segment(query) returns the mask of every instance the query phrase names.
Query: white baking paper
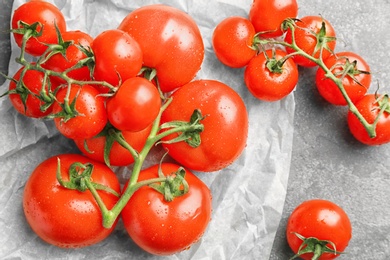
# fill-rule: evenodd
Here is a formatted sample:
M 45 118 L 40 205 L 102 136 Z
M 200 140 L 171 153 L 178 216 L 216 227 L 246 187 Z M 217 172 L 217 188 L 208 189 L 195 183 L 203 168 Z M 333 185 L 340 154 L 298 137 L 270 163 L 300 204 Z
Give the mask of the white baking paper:
M 83 0 L 77 1 L 49 0 L 60 8 L 66 17 L 68 29 L 85 31 L 94 36 L 107 29 L 116 28 L 124 17 L 131 11 L 141 6 L 158 3 L 174 6 L 190 14 L 199 25 L 205 44 L 205 60 L 196 78 L 219 80 L 229 85 L 239 93 L 247 105 L 250 122 L 248 144 L 241 157 L 231 166 L 219 172 L 197 174 L 210 188 L 213 195 L 213 210 L 212 219 L 206 232 L 201 240 L 187 251 L 168 257 L 157 257 L 144 252 L 133 243 L 120 223 L 112 235 L 104 241 L 94 246 L 76 250 L 62 249 L 48 245 L 35 235 L 26 222 L 23 214 L 22 199 L 24 185 L 31 172 L 40 162 L 56 154 L 77 151 L 72 141 L 60 136 L 51 122 L 27 118 L 17 113 L 12 107 L 7 97 L 0 99 L 1 136 L 0 145 L 0 163 L 1 167 L 0 182 L 0 259 L 203 259 L 268 259 L 276 231 L 281 217 L 286 191 L 292 147 L 294 105 L 294 99 L 292 94 L 280 102 L 268 103 L 257 100 L 247 91 L 243 81 L 243 70 L 227 68 L 217 60 L 212 50 L 211 37 L 214 27 L 224 18 L 232 15 L 247 16 L 252 0 L 235 1 L 231 0 L 168 0 Z M 19 67 L 13 60 L 20 53 L 12 39 L 12 55 L 9 70 L 11 77 Z M 118 168 L 117 171 L 121 178 L 128 175 L 129 168 Z M 8 81 L 0 89 L 2 94 L 8 87 Z M 15 0 L 14 9 L 25 1 Z

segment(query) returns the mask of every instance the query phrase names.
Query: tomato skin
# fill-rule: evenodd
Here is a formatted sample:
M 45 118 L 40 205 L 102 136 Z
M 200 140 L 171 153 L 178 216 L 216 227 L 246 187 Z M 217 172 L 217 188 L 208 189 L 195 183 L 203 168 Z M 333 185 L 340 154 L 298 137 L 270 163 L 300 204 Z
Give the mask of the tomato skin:
M 58 182 L 56 177 L 57 163 L 57 158 L 60 158 L 62 178 L 66 181 L 70 179 L 68 172 L 70 165 L 76 162 L 86 163 L 89 162 L 93 163 L 94 169 L 92 174 L 93 182 L 100 183 L 120 192 L 120 185 L 115 173 L 103 164 L 97 163 L 80 155 L 74 154 L 61 154 L 47 159 L 36 167 L 30 176 L 24 188 L 23 201 L 23 207 L 26 218 L 33 231 L 42 239 L 48 243 L 63 248 L 78 248 L 92 245 L 101 241 L 111 234 L 115 227 L 117 222 L 109 229 L 102 227 L 102 216 L 98 206 L 90 191 L 80 192 L 76 190 L 72 190 L 62 187 Z M 118 199 L 115 195 L 102 191 L 98 192 L 108 209 L 111 209 Z
M 115 95 L 107 100 L 107 107 L 108 119 L 111 124 L 119 130 L 136 132 L 144 129 L 151 125 L 156 118 L 160 110 L 161 102 L 160 94 L 154 84 L 145 78 L 135 77 L 127 80 L 121 85 Z
M 55 125 L 61 134 L 70 139 L 88 139 L 98 134 L 106 125 L 108 121 L 107 114 L 104 102 L 105 101 L 104 97 L 98 95 L 101 93 L 95 88 L 89 85 L 80 86 L 72 84 L 69 99 L 70 104 L 77 96 L 75 108 L 78 113 L 78 115 L 64 122 L 63 117 L 58 117 L 54 118 Z M 55 114 L 62 111 L 60 104 L 64 103 L 67 91 L 67 88 L 61 88 L 56 95 L 58 102 L 54 103 L 52 113 Z
M 163 92 L 169 92 L 191 81 L 199 70 L 204 58 L 204 47 L 201 33 L 195 21 L 186 13 L 174 7 L 158 4 L 151 4 L 153 5 L 144 6 L 133 11 L 126 16 L 121 23 L 118 28 L 128 33 L 139 43 L 143 53 L 143 58 L 144 66 L 151 68 L 156 69 L 160 87 Z
M 185 179 L 189 185 L 189 193 L 175 198 L 170 202 L 165 201 L 163 195 L 149 186 L 145 186 L 136 191 L 122 211 L 122 219 L 125 227 L 129 235 L 138 246 L 150 253 L 156 255 L 170 255 L 189 248 L 192 244 L 197 242 L 204 233 L 211 218 L 212 207 L 211 200 L 211 193 L 208 187 L 197 177 L 186 169 Z M 158 164 L 141 171 L 139 180 L 144 180 L 158 177 Z M 176 172 L 180 166 L 172 163 L 162 163 L 162 170 L 165 175 Z
M 385 144 L 390 142 L 390 113 L 385 111 L 382 115 L 376 126 L 376 137 L 372 138 L 371 139 L 364 127 L 353 113 L 349 111 L 347 115 L 347 120 L 349 129 L 353 136 L 360 142 L 367 145 L 380 145 Z M 360 113 L 366 120 L 368 123 L 372 124 L 375 120 L 380 110 L 379 104 L 376 99 L 381 95 L 376 96 L 375 94 L 368 94 L 355 103 L 355 105 Z
M 322 22 L 325 22 L 326 33 L 326 37 L 336 37 L 336 33 L 333 27 L 330 22 L 320 16 L 305 16 L 296 21 L 297 26 L 295 30 L 295 40 L 298 47 L 308 54 L 316 58 L 320 58 L 320 52 L 319 50 L 315 52 L 315 48 L 317 43 L 317 39 L 311 32 L 318 34 L 322 26 Z M 313 67 L 317 65 L 316 63 L 300 55 L 295 55 L 293 58 L 296 63 L 297 64 L 304 67 Z M 292 33 L 290 29 L 288 29 L 285 36 L 285 42 L 292 44 Z M 327 42 L 327 45 L 330 50 L 334 51 L 336 45 L 336 41 L 335 40 Z M 333 53 L 323 48 L 322 59 L 324 60 Z M 286 51 L 290 53 L 296 52 L 292 48 L 286 47 Z
M 343 252 L 348 245 L 351 238 L 352 227 L 348 216 L 343 209 L 331 201 L 318 199 L 303 201 L 291 214 L 288 220 L 286 232 L 288 244 L 294 252 L 296 254 L 302 242 L 293 232 L 297 233 L 307 238 L 310 237 L 314 237 L 320 240 L 326 240 L 331 241 L 335 244 L 337 252 Z M 339 256 L 339 254 L 327 253 L 323 253 L 319 259 L 333 259 Z M 303 259 L 312 259 L 313 253 L 307 253 L 300 256 Z M 329 248 L 333 249 L 332 245 L 328 245 Z
M 256 32 L 268 32 L 260 35 L 264 38 L 271 38 L 278 37 L 283 35 L 283 31 L 281 29 L 281 25 L 284 20 L 288 18 L 295 18 L 298 13 L 298 5 L 296 0 L 285 0 L 281 1 L 277 0 L 254 0 L 250 9 L 249 15 L 249 19 L 255 28 Z
M 365 95 L 368 90 L 371 83 L 371 74 L 361 73 L 351 75 L 347 74 L 342 80 L 342 83 L 349 97 L 354 104 Z M 316 75 L 316 86 L 321 96 L 331 104 L 345 106 L 347 103 L 337 86 L 333 81 L 325 76 L 325 72 L 322 68 L 318 68 Z M 345 65 L 347 58 L 351 63 L 357 61 L 355 70 L 369 72 L 370 68 L 366 61 L 356 53 L 350 52 L 340 52 L 328 57 L 324 62 L 327 67 L 331 68 L 337 64 L 341 66 Z M 331 72 L 341 79 L 341 75 L 346 71 L 339 67 L 335 67 Z
M 56 35 L 55 24 L 56 24 L 60 32 L 66 32 L 66 22 L 64 16 L 58 8 L 52 4 L 44 1 L 40 1 L 32 0 L 34 1 L 29 1 L 23 4 L 14 11 L 11 23 L 12 29 L 19 29 L 18 21 L 22 21 L 30 25 L 36 22 L 40 22 L 44 26 L 42 35 L 38 37 L 32 37 L 27 42 L 25 52 L 34 56 L 39 56 L 43 54 L 47 48 L 46 44 L 53 44 L 58 43 L 57 34 Z M 23 35 L 21 34 L 13 33 L 15 41 L 19 47 L 21 47 Z M 40 31 L 42 27 L 38 26 L 37 30 Z
M 214 29 L 212 37 L 212 43 L 214 51 L 218 59 L 225 65 L 234 68 L 240 68 L 248 64 L 248 62 L 256 55 L 256 50 L 252 48 L 254 37 L 256 32 L 251 22 L 245 18 L 237 16 L 231 16 L 221 21 Z
M 261 53 L 251 60 L 245 69 L 244 74 L 244 80 L 249 91 L 257 98 L 264 101 L 275 101 L 280 100 L 292 92 L 298 82 L 298 69 L 294 61 L 290 58 L 283 64 L 281 73 L 273 72 L 267 68 L 267 57 L 273 57 L 273 50 L 266 50 L 266 53 Z M 288 54 L 282 50 L 276 49 L 274 59 L 280 60 Z
M 163 113 L 161 119 L 162 123 L 177 120 L 188 122 L 194 110 L 199 109 L 205 118 L 201 122 L 204 126 L 204 131 L 200 133 L 201 143 L 198 147 L 193 148 L 184 142 L 180 142 L 171 144 L 162 144 L 168 151 L 169 155 L 175 159 L 180 164 L 187 168 L 198 171 L 210 172 L 219 170 L 225 168 L 238 158 L 244 149 L 246 145 L 248 130 L 248 117 L 245 105 L 241 98 L 232 88 L 221 82 L 213 80 L 196 80 L 185 85 L 172 94 L 173 101 Z M 164 140 L 170 140 L 176 136 L 170 135 Z

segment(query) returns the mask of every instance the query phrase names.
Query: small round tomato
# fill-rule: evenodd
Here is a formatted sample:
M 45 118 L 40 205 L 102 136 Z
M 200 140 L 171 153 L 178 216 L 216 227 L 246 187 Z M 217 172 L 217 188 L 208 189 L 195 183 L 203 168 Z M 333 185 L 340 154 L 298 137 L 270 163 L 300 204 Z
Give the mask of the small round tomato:
M 221 82 L 213 80 L 196 80 L 185 85 L 172 94 L 173 101 L 163 113 L 161 119 L 162 123 L 174 121 L 189 121 L 194 110 L 198 109 L 205 118 L 200 122 L 204 125 L 204 129 L 200 134 L 201 144 L 195 148 L 183 141 L 170 144 L 163 143 L 170 156 L 185 167 L 193 170 L 209 172 L 223 169 L 232 163 L 240 156 L 246 145 L 248 130 L 248 116 L 245 104 L 242 99 L 232 88 Z M 164 140 L 170 140 L 178 136 L 176 134 L 167 136 Z
M 298 5 L 296 0 L 285 0 L 281 1 L 277 0 L 254 0 L 250 9 L 249 15 L 249 19 L 255 28 L 256 32 L 261 32 L 261 37 L 266 38 L 271 38 L 281 36 L 283 35 L 283 31 L 281 29 L 281 25 L 285 19 L 290 18 L 295 18 L 298 13 Z
M 305 16 L 296 21 L 295 32 L 294 34 L 295 38 L 295 42 L 298 47 L 306 53 L 317 59 L 320 58 L 321 50 L 322 45 L 322 59 L 324 60 L 331 55 L 335 48 L 336 44 L 336 39 L 335 41 L 336 34 L 334 29 L 330 22 L 320 16 Z M 295 55 L 293 58 L 296 63 L 301 66 L 308 67 L 313 67 L 317 65 L 316 63 L 312 61 L 301 55 Z M 285 42 L 292 44 L 292 33 L 291 29 L 288 29 L 285 38 Z M 294 49 L 287 47 L 286 49 L 288 53 L 293 53 L 296 51 Z M 325 31 L 320 31 L 324 22 L 325 27 Z
M 201 180 L 188 170 L 185 170 L 185 179 L 189 186 L 189 190 L 186 194 L 176 197 L 171 201 L 166 201 L 163 194 L 148 186 L 141 187 L 132 196 L 121 213 L 124 225 L 129 235 L 137 245 L 149 253 L 157 255 L 170 255 L 181 251 L 187 249 L 199 240 L 204 233 L 211 218 L 212 206 L 212 199 L 210 190 Z M 141 171 L 139 181 L 154 178 L 158 178 L 159 164 Z M 170 163 L 163 163 L 160 168 L 165 175 L 175 175 L 181 166 Z
M 34 169 L 26 183 L 23 196 L 23 207 L 26 218 L 33 231 L 42 239 L 48 243 L 63 248 L 78 248 L 92 245 L 101 241 L 110 235 L 114 229 L 117 222 L 110 228 L 104 228 L 102 224 L 102 214 L 98 205 L 91 192 L 88 190 L 82 192 L 77 190 L 65 188 L 59 183 L 56 176 L 58 163 L 59 159 L 62 179 L 69 182 L 69 171 L 73 163 L 93 163 L 93 169 L 91 177 L 94 183 L 98 183 L 108 187 L 120 194 L 120 184 L 114 172 L 104 164 L 95 162 L 83 156 L 75 154 L 63 154 L 57 156 L 51 157 L 40 164 Z M 107 208 L 111 209 L 117 201 L 118 197 L 111 193 L 101 190 L 97 191 Z
M 93 75 L 95 80 L 107 82 L 116 87 L 121 82 L 123 82 L 130 78 L 134 77 L 141 71 L 143 60 L 143 54 L 139 44 L 133 37 L 123 31 L 115 29 L 112 29 L 101 32 L 93 41 L 92 46 L 95 58 L 95 65 Z
M 370 137 L 367 131 L 363 125 L 357 117 L 350 111 L 348 112 L 347 119 L 349 129 L 353 136 L 360 142 L 364 144 L 371 145 L 379 145 L 384 144 L 390 142 L 390 105 L 387 99 L 382 96 L 375 94 L 368 94 L 355 103 L 355 105 L 359 112 L 365 119 L 369 124 L 373 124 L 380 112 L 381 108 L 385 106 L 385 109 L 383 113 L 380 117 L 375 127 L 376 137 Z
M 364 96 L 368 90 L 371 83 L 371 75 L 369 66 L 365 60 L 357 54 L 352 52 L 340 52 L 328 57 L 324 62 L 327 68 L 329 68 L 336 77 L 342 80 L 342 84 L 347 94 L 353 103 L 354 103 Z M 316 86 L 321 96 L 330 103 L 336 105 L 347 105 L 347 102 L 334 81 L 326 77 L 325 72 L 322 68 L 318 68 L 316 75 Z
M 212 38 L 212 45 L 217 58 L 225 65 L 234 68 L 239 68 L 245 66 L 256 53 L 256 49 L 253 45 L 255 34 L 255 30 L 251 22 L 246 18 L 235 16 L 231 16 L 221 21 L 214 30 Z
M 287 242 L 295 254 L 299 254 L 299 249 L 304 242 L 307 243 L 301 250 L 309 246 L 308 244 L 317 250 L 320 248 L 325 251 L 316 253 L 316 259 L 333 259 L 339 256 L 346 248 L 351 238 L 352 229 L 350 221 L 348 216 L 343 209 L 331 201 L 318 199 L 313 199 L 301 203 L 291 214 L 288 220 L 286 233 L 287 237 Z M 309 252 L 299 255 L 300 258 L 305 259 L 314 259 L 314 252 Z M 319 244 L 321 241 L 329 241 L 324 245 Z
M 144 129 L 151 125 L 156 118 L 161 108 L 161 102 L 160 93 L 152 82 L 144 78 L 139 77 L 135 77 L 127 80 L 121 85 L 113 97 L 109 98 L 107 102 L 108 121 L 116 128 L 123 131 L 132 131 L 136 132 Z
M 61 33 L 66 31 L 66 22 L 64 16 L 58 8 L 52 4 L 44 1 L 39 1 L 33 0 L 25 3 L 18 7 L 14 12 L 11 23 L 12 29 L 14 30 L 13 35 L 18 46 L 21 47 L 23 35 L 14 31 L 18 30 L 24 27 L 21 22 L 31 25 L 37 22 L 41 23 L 35 28 L 39 32 L 43 33 L 39 36 L 35 36 L 27 40 L 25 52 L 34 56 L 39 56 L 43 54 L 47 48 L 47 44 L 53 44 L 58 43 L 58 39 L 55 27 L 56 26 Z
M 87 139 L 96 135 L 102 131 L 108 122 L 106 109 L 105 106 L 105 98 L 101 96 L 99 91 L 95 88 L 89 85 L 80 86 L 78 85 L 71 85 L 69 100 L 69 105 L 75 101 L 74 110 L 69 113 L 61 114 L 55 117 L 54 120 L 56 126 L 60 133 L 66 137 L 72 139 Z M 59 90 L 56 96 L 57 100 L 53 105 L 52 113 L 55 115 L 64 111 L 63 107 L 65 99 L 67 95 L 68 90 L 66 87 Z

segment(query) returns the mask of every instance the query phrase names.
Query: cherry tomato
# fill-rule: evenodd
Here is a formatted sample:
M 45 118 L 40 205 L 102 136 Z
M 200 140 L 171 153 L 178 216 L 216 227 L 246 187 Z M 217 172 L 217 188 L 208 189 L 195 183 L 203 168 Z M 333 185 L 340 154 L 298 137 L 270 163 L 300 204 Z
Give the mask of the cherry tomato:
M 327 68 L 331 69 L 332 72 L 337 78 L 342 79 L 342 84 L 347 94 L 352 102 L 356 102 L 365 95 L 371 83 L 371 75 L 369 66 L 365 60 L 357 54 L 352 52 L 340 52 L 328 57 L 324 62 Z M 316 75 L 316 86 L 321 96 L 330 103 L 336 105 L 347 105 L 347 103 L 341 92 L 333 80 L 326 77 L 325 72 L 322 68 L 318 68 Z
M 218 59 L 225 65 L 234 68 L 239 68 L 245 66 L 256 53 L 255 47 L 253 47 L 253 43 L 255 35 L 255 30 L 251 22 L 246 18 L 235 16 L 227 17 L 219 23 L 214 30 L 212 38 L 212 43 L 214 51 Z
M 103 164 L 97 163 L 80 155 L 72 154 L 64 154 L 52 157 L 39 164 L 33 171 L 26 183 L 23 196 L 23 207 L 26 218 L 33 231 L 42 239 L 48 243 L 63 248 L 78 248 L 92 245 L 101 241 L 111 234 L 115 227 L 116 223 L 109 229 L 102 227 L 102 215 L 97 203 L 89 189 L 83 192 L 61 186 L 57 180 L 56 175 L 58 160 L 60 160 L 61 170 L 61 175 L 64 181 L 69 181 L 69 170 L 72 164 L 78 162 L 85 164 L 91 162 L 94 167 L 92 173 L 93 182 L 104 185 L 120 193 L 120 184 L 114 172 L 109 168 Z M 118 199 L 118 197 L 106 191 L 97 190 L 107 208 L 111 209 Z
M 244 80 L 249 91 L 258 99 L 266 101 L 276 101 L 282 99 L 292 92 L 298 82 L 298 69 L 294 61 L 290 58 L 281 64 L 277 62 L 281 60 L 288 54 L 284 51 L 279 49 L 274 50 L 270 49 L 265 52 L 262 52 L 251 60 L 245 69 L 244 74 Z
M 205 117 L 201 122 L 204 126 L 204 130 L 200 133 L 201 143 L 198 147 L 194 148 L 190 146 L 184 141 L 171 144 L 163 144 L 168 151 L 169 155 L 175 159 L 180 164 L 187 168 L 199 171 L 203 171 L 207 172 L 216 171 L 226 167 L 232 163 L 239 157 L 246 145 L 248 129 L 248 117 L 245 105 L 241 97 L 232 88 L 221 82 L 213 80 L 196 80 L 185 85 L 172 94 L 173 101 L 163 113 L 161 119 L 162 123 L 176 120 L 188 122 L 194 110 L 198 108 Z M 177 136 L 170 135 L 165 140 L 170 140 Z
M 189 171 L 185 169 L 185 179 L 189 186 L 189 190 L 186 194 L 176 197 L 171 201 L 166 201 L 161 193 L 148 186 L 142 187 L 134 193 L 122 212 L 122 217 L 124 225 L 129 235 L 137 245 L 149 253 L 157 255 L 170 255 L 181 251 L 187 249 L 199 240 L 204 233 L 207 227 L 211 217 L 211 193 L 209 189 L 202 181 Z M 141 171 L 139 181 L 159 177 L 158 173 L 159 165 L 156 165 Z M 166 176 L 177 172 L 180 166 L 172 163 L 163 163 L 161 166 L 162 171 Z
M 296 18 L 298 11 L 298 5 L 296 0 L 254 0 L 250 9 L 249 15 L 249 19 L 255 28 L 256 32 L 266 32 L 259 35 L 264 38 L 272 38 L 284 35 L 281 29 L 281 25 L 284 20 L 288 18 Z
M 56 126 L 60 133 L 66 137 L 72 139 L 87 139 L 92 137 L 101 132 L 108 122 L 106 108 L 105 109 L 104 97 L 100 96 L 100 92 L 95 88 L 89 85 L 80 86 L 72 84 L 69 97 L 69 105 L 75 100 L 75 109 L 77 113 L 69 119 L 65 116 L 55 117 L 54 120 Z M 54 103 L 52 113 L 56 114 L 64 111 L 63 106 L 65 98 L 67 94 L 67 88 L 63 88 L 58 91 L 56 97 L 58 102 Z
M 321 44 L 325 44 L 328 47 L 323 49 L 321 58 L 324 60 L 331 55 L 335 48 L 336 44 L 336 39 L 335 41 L 336 34 L 334 29 L 332 25 L 325 19 L 320 16 L 305 16 L 296 21 L 295 37 L 295 41 L 298 47 L 308 54 L 315 58 L 319 58 L 321 52 L 319 48 Z M 301 66 L 308 67 L 313 67 L 317 65 L 316 63 L 312 61 L 301 55 L 295 55 L 293 58 L 296 63 Z M 285 38 L 285 42 L 292 44 L 292 31 L 288 28 Z M 296 52 L 291 48 L 287 47 L 286 49 L 288 53 Z M 323 22 L 325 25 L 325 32 L 321 32 L 322 24 Z M 322 39 L 318 40 L 316 35 L 321 35 Z
M 95 66 L 93 75 L 94 75 L 95 80 L 101 81 L 105 81 L 115 86 L 116 86 L 121 82 L 123 82 L 132 77 L 134 77 L 140 72 L 142 65 L 143 54 L 139 44 L 128 34 L 120 30 L 114 29 L 110 29 L 99 34 L 93 41 L 92 46 L 95 57 Z
M 156 118 L 160 110 L 161 102 L 160 94 L 154 84 L 145 78 L 135 77 L 127 80 L 121 85 L 113 97 L 109 98 L 107 102 L 107 107 L 108 119 L 111 124 L 119 130 L 136 132 L 144 129 L 151 125 Z
M 291 214 L 288 220 L 286 233 L 287 237 L 287 242 L 296 255 L 303 242 L 303 240 L 297 236 L 297 234 L 307 239 L 306 242 L 319 247 L 321 246 L 316 241 L 309 238 L 315 238 L 322 241 L 325 240 L 331 242 L 324 244 L 330 249 L 326 252 L 323 252 L 320 257 L 315 259 L 333 259 L 339 256 L 346 248 L 351 238 L 352 227 L 348 216 L 343 209 L 331 201 L 318 199 L 313 199 L 301 203 Z M 305 253 L 299 256 L 303 259 L 313 259 L 313 253 Z M 334 253 L 335 249 L 338 253 Z
M 128 33 L 139 43 L 143 53 L 143 61 L 145 66 L 156 70 L 159 84 L 162 91 L 169 92 L 191 81 L 199 70 L 204 58 L 204 47 L 201 33 L 195 21 L 186 13 L 176 8 L 164 5 L 154 4 L 139 8 L 133 11 L 126 16 L 121 23 L 118 28 Z
M 390 107 L 389 102 L 380 95 L 372 94 L 368 94 L 355 103 L 355 105 L 360 113 L 365 119 L 369 124 L 372 124 L 378 116 L 380 111 L 383 106 L 387 106 L 376 125 L 376 136 L 373 138 L 370 137 L 362 124 L 356 116 L 352 112 L 348 112 L 347 118 L 349 129 L 353 136 L 360 142 L 364 144 L 371 145 L 379 145 L 384 144 L 390 142 Z
M 11 23 L 11 26 L 14 31 L 23 27 L 20 22 L 23 22 L 31 25 L 36 22 L 41 23 L 36 28 L 38 32 L 43 31 L 41 35 L 30 38 L 27 42 L 25 52 L 34 56 L 39 56 L 43 54 L 47 48 L 47 44 L 53 44 L 58 43 L 58 39 L 55 27 L 56 25 L 61 33 L 66 31 L 66 22 L 64 16 L 58 8 L 52 4 L 44 1 L 39 1 L 33 0 L 25 3 L 18 7 L 14 12 Z M 13 32 L 15 41 L 20 48 L 22 43 L 23 34 Z

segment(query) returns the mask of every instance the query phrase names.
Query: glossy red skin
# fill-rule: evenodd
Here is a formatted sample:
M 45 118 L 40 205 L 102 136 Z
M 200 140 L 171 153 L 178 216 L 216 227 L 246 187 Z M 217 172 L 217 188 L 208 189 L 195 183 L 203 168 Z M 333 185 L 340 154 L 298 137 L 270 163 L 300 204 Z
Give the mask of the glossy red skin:
M 296 21 L 297 28 L 295 30 L 295 39 L 297 46 L 301 48 L 303 51 L 316 58 L 320 58 L 320 53 L 318 50 L 315 54 L 314 52 L 317 41 L 316 38 L 310 31 L 317 33 L 320 31 L 322 25 L 322 21 L 326 22 L 325 23 L 326 29 L 326 35 L 330 37 L 336 37 L 336 33 L 332 25 L 327 20 L 320 16 L 305 16 Z M 300 55 L 293 56 L 293 58 L 296 63 L 297 64 L 304 67 L 313 67 L 317 65 L 317 64 L 304 57 Z M 285 36 L 285 42 L 292 44 L 292 35 L 291 30 L 288 29 Z M 329 50 L 323 49 L 322 58 L 324 60 L 332 54 Z M 336 45 L 336 41 L 334 40 L 328 43 L 329 49 L 334 50 Z M 286 50 L 289 54 L 295 51 L 294 50 L 287 47 Z
M 64 188 L 58 182 L 56 178 L 57 162 L 57 158 L 60 158 L 62 178 L 67 181 L 69 176 L 68 171 L 71 164 L 75 162 L 85 163 L 90 162 L 94 164 L 94 169 L 92 174 L 93 182 L 100 183 L 120 192 L 120 185 L 115 173 L 103 164 L 97 163 L 80 155 L 72 154 L 63 154 L 47 159 L 36 167 L 28 179 L 24 189 L 23 200 L 23 208 L 27 221 L 35 233 L 42 239 L 48 243 L 63 248 L 78 248 L 92 245 L 97 243 L 109 236 L 114 229 L 117 222 L 109 229 L 102 227 L 102 216 L 98 206 L 90 191 L 81 192 Z M 103 191 L 98 192 L 106 206 L 111 209 L 118 199 L 116 196 Z
M 26 104 L 26 109 L 19 94 L 9 94 L 10 101 L 16 110 L 20 113 L 28 117 L 37 118 L 41 118 L 47 116 L 51 111 L 51 107 L 44 112 L 41 111 L 40 107 L 45 104 L 41 100 L 34 96 L 34 94 L 39 95 L 42 88 L 43 83 L 44 79 L 44 73 L 34 70 L 28 70 L 25 74 L 23 78 L 24 85 L 33 93 L 27 97 Z M 20 75 L 23 69 L 23 66 L 14 74 L 13 78 L 18 81 L 20 80 Z M 16 87 L 16 83 L 10 80 L 9 90 L 14 90 Z M 48 89 L 47 83 L 45 87 L 47 91 Z
M 234 68 L 240 68 L 248 64 L 248 62 L 256 55 L 256 50 L 252 49 L 254 37 L 256 32 L 251 22 L 245 18 L 237 16 L 231 16 L 221 21 L 215 28 L 213 32 L 212 39 L 213 48 L 217 58 L 225 65 Z
M 212 208 L 212 203 L 211 193 L 208 187 L 197 177 L 186 169 L 185 179 L 189 185 L 189 192 L 182 196 L 174 198 L 174 200 L 170 202 L 165 201 L 163 195 L 152 188 L 147 186 L 141 188 L 135 192 L 125 207 L 122 212 L 122 219 L 125 227 L 129 235 L 136 244 L 149 253 L 156 255 L 170 255 L 187 249 L 199 240 L 204 233 L 211 218 Z M 144 180 L 158 177 L 158 165 L 156 165 L 141 171 L 139 180 Z M 166 176 L 177 171 L 180 166 L 172 163 L 162 163 L 162 171 Z
M 108 119 L 111 124 L 118 129 L 124 131 L 129 131 L 138 132 L 150 126 L 156 118 L 161 108 L 161 100 L 159 92 L 153 83 L 146 79 L 141 77 L 135 77 L 127 80 L 121 85 L 115 95 L 107 100 L 107 107 Z
M 267 57 L 271 57 L 273 56 L 271 49 L 266 51 L 267 56 L 263 53 L 259 54 L 251 60 L 245 69 L 244 74 L 244 80 L 249 91 L 257 98 L 264 101 L 277 101 L 282 99 L 292 92 L 298 82 L 298 68 L 294 61 L 290 58 L 282 65 L 282 73 L 271 72 L 266 66 L 267 61 Z M 288 54 L 282 50 L 276 49 L 275 59 L 279 60 Z
M 106 136 L 97 136 L 87 139 L 81 139 L 73 140 L 82 153 L 89 158 L 93 159 L 102 163 L 104 163 L 104 149 L 106 140 Z M 115 141 L 110 151 L 109 160 L 111 166 L 126 166 L 132 164 L 134 160 L 130 152 L 119 144 L 119 143 Z M 136 150 L 140 152 L 144 146 L 151 130 L 151 126 L 143 130 L 138 132 L 122 131 L 122 134 L 127 143 L 128 143 Z M 85 145 L 87 146 L 88 150 L 86 149 Z
M 36 22 L 40 22 L 44 27 L 42 35 L 36 38 L 30 38 L 27 42 L 25 52 L 36 57 L 42 55 L 47 48 L 46 44 L 51 44 L 58 43 L 57 34 L 56 35 L 55 24 L 56 24 L 60 32 L 66 32 L 66 22 L 64 16 L 58 8 L 52 4 L 44 1 L 34 1 L 29 1 L 23 4 L 15 10 L 12 18 L 11 25 L 12 29 L 16 29 L 19 28 L 18 21 L 22 21 L 30 25 Z M 14 33 L 14 39 L 18 46 L 21 47 L 23 35 L 21 34 Z M 40 31 L 43 27 L 38 26 L 37 30 Z
M 163 92 L 169 92 L 191 81 L 199 70 L 204 58 L 204 47 L 201 33 L 195 21 L 186 13 L 176 8 L 164 5 L 154 4 L 139 8 L 133 11 L 126 16 L 121 23 L 118 28 L 128 33 L 140 44 L 143 54 L 143 58 L 144 66 L 156 69 L 160 87 Z
M 121 82 L 123 82 L 130 78 L 134 77 L 141 71 L 143 60 L 143 54 L 139 44 L 135 39 L 128 34 L 118 29 L 112 29 L 101 32 L 94 40 L 92 46 L 95 57 L 95 66 L 93 75 L 95 80 L 107 82 L 116 87 Z
M 71 104 L 77 94 L 75 109 L 79 114 L 65 122 L 62 117 L 58 117 L 54 118 L 55 125 L 61 134 L 70 139 L 86 139 L 91 138 L 100 133 L 108 122 L 106 109 L 104 102 L 104 97 L 98 95 L 101 93 L 95 88 L 89 85 L 85 85 L 81 87 L 77 85 L 72 85 L 69 98 L 69 104 Z M 54 103 L 52 113 L 55 114 L 63 110 L 59 104 L 59 103 L 63 103 L 66 96 L 67 88 L 63 88 L 58 91 L 56 97 L 58 101 Z
M 385 144 L 390 142 L 390 114 L 385 111 L 380 118 L 376 126 L 376 137 L 370 138 L 365 128 L 360 122 L 356 116 L 349 111 L 347 117 L 349 129 L 353 136 L 360 142 L 367 145 L 378 145 Z M 357 102 L 355 104 L 358 110 L 368 123 L 372 124 L 375 120 L 380 110 L 379 104 L 376 100 L 380 96 L 379 94 L 376 98 L 375 94 L 367 94 Z
M 281 25 L 284 20 L 288 18 L 296 18 L 298 11 L 298 5 L 296 0 L 254 0 L 251 6 L 249 13 L 249 19 L 255 28 L 256 32 L 268 32 L 260 34 L 262 38 L 271 38 L 278 37 L 283 35 L 283 31 L 281 29 Z
M 344 106 L 348 104 L 347 103 L 341 92 L 335 83 L 330 79 L 325 76 L 325 72 L 322 68 L 318 68 L 316 75 L 316 85 L 319 92 L 321 96 L 331 104 Z M 371 74 L 359 73 L 361 74 L 354 75 L 355 80 L 351 77 L 347 75 L 343 78 L 342 83 L 349 97 L 353 103 L 357 102 L 360 99 L 366 94 L 370 86 L 371 82 Z M 327 68 L 331 68 L 337 64 L 344 65 L 347 58 L 351 63 L 357 60 L 356 68 L 357 70 L 369 72 L 370 68 L 366 61 L 361 57 L 357 54 L 352 52 L 340 52 L 335 54 L 328 57 L 324 62 Z M 342 68 L 338 67 L 332 70 L 333 74 L 342 74 L 343 72 Z M 338 78 L 341 78 L 341 75 L 339 75 Z M 359 82 L 360 84 L 356 83 Z
M 169 155 L 175 159 L 180 164 L 187 168 L 198 171 L 209 172 L 220 170 L 226 167 L 232 163 L 240 156 L 246 145 L 248 130 L 248 117 L 245 105 L 241 98 L 232 88 L 221 82 L 213 80 L 196 80 L 183 86 L 172 94 L 173 101 L 163 113 L 161 119 L 162 123 L 177 120 L 188 122 L 194 110 L 199 108 L 205 119 L 200 122 L 204 125 L 204 130 L 200 135 L 201 139 L 201 143 L 198 147 L 194 148 L 184 142 L 180 142 L 172 144 L 162 144 L 168 151 Z M 175 136 L 168 136 L 165 140 L 173 138 Z
M 351 238 L 352 227 L 349 218 L 343 209 L 331 201 L 317 199 L 313 199 L 302 203 L 293 211 L 288 219 L 286 233 L 288 243 L 292 250 L 296 254 L 302 242 L 293 232 L 295 232 L 307 238 L 310 237 L 314 237 L 320 240 L 328 240 L 334 243 L 338 252 L 344 252 Z M 327 259 L 333 259 L 339 256 L 339 254 L 325 253 L 318 259 L 322 260 Z M 312 259 L 313 253 L 307 253 L 300 256 L 303 259 Z M 332 245 L 328 245 L 328 247 L 333 249 Z

